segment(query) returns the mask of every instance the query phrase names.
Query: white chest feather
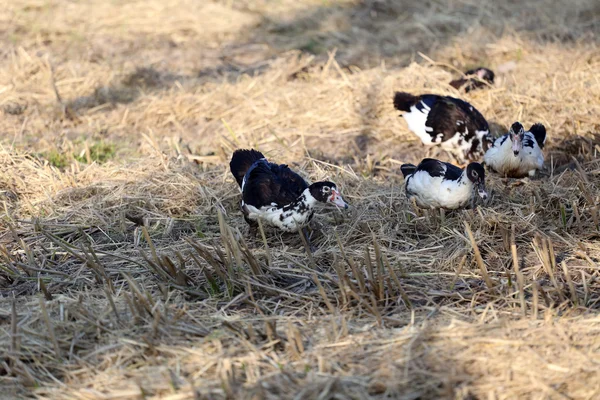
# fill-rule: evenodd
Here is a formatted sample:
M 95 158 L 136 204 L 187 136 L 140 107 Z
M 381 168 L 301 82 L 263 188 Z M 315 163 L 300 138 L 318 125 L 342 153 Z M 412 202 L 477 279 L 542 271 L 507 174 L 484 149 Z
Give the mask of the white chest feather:
M 433 177 L 425 171 L 418 171 L 408 178 L 406 184 L 407 197 L 410 199 L 414 198 L 418 206 L 422 208 L 436 208 L 455 209 L 464 206 L 471 198 L 473 186 L 472 182 L 463 174 L 460 180 L 456 181 L 452 180 L 446 180 L 441 177 Z

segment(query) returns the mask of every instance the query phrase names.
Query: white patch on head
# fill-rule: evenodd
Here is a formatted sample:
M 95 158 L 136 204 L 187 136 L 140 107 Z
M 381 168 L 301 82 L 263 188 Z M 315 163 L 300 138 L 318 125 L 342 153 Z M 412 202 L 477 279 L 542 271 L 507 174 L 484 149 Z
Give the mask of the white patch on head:
M 470 180 L 466 178 L 466 173 L 464 170 L 460 180 L 446 180 L 443 176 L 439 177 L 433 177 L 426 171 L 418 171 L 407 179 L 406 184 L 407 197 L 410 199 L 414 198 L 418 206 L 422 208 L 436 208 L 455 209 L 464 206 L 470 199 L 472 194 L 473 184 Z

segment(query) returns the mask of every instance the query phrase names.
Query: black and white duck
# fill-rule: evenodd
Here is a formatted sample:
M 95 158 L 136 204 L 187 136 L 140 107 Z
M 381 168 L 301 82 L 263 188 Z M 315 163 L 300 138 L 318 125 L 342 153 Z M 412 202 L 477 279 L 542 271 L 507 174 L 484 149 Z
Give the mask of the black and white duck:
M 330 203 L 342 208 L 348 208 L 348 204 L 344 201 L 334 182 L 322 181 L 308 185 L 302 177 L 293 171 L 286 165 L 280 165 L 267 161 L 263 154 L 255 150 L 235 150 L 230 163 L 230 169 L 238 184 L 242 193 L 241 208 L 245 219 L 253 228 L 257 225 L 256 220 L 260 219 L 269 224 L 287 232 L 295 231 L 306 226 L 313 216 L 315 205 L 319 203 Z
M 456 89 L 460 89 L 464 87 L 465 93 L 473 90 L 490 86 L 494 84 L 495 75 L 493 71 L 489 69 L 482 67 L 478 67 L 465 72 L 465 77 L 454 80 L 449 83 L 449 84 Z
M 543 124 L 537 123 L 531 126 L 530 131 L 525 131 L 521 123 L 515 121 L 512 125 L 508 133 L 496 139 L 491 148 L 489 148 L 484 156 L 484 162 L 490 170 L 496 172 L 505 177 L 514 178 L 522 178 L 528 176 L 533 177 L 538 169 L 543 167 L 544 159 L 543 150 L 546 140 L 546 130 Z
M 467 102 L 453 97 L 428 94 L 417 96 L 403 92 L 396 92 L 394 98 L 394 107 L 401 112 L 410 130 L 418 136 L 425 145 L 438 145 L 443 149 L 453 154 L 462 165 L 468 161 L 479 161 L 492 142 L 487 122 L 480 112 Z
M 400 167 L 404 176 L 406 195 L 409 200 L 415 199 L 417 205 L 422 208 L 433 209 L 441 208 L 450 210 L 459 208 L 467 204 L 471 198 L 473 189 L 476 188 L 480 197 L 484 200 L 488 197 L 485 186 L 485 172 L 483 166 L 476 162 L 471 162 L 464 170 L 452 164 L 433 159 L 427 158 L 422 160 L 418 166 L 411 164 L 405 164 Z

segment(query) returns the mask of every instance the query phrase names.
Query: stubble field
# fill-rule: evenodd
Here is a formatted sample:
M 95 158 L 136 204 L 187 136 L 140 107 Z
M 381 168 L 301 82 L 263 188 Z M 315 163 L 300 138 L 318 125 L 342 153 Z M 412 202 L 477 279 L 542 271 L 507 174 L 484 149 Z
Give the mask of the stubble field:
M 168 399 L 592 399 L 600 397 L 600 220 L 599 212 L 600 4 L 593 0 L 560 1 L 382 0 L 101 1 L 3 0 L 0 7 L 0 398 L 97 399 L 161 398 Z M 494 135 L 503 134 L 513 121 L 544 123 L 548 131 L 545 168 L 538 178 L 520 182 L 487 176 L 490 199 L 472 209 L 443 214 L 416 210 L 405 198 L 400 164 L 419 161 L 427 153 L 391 105 L 394 90 L 455 95 L 473 103 L 489 121 Z M 266 228 L 264 237 L 250 235 L 238 207 L 239 191 L 227 167 L 234 149 L 256 147 L 274 161 L 287 163 L 312 181 L 334 180 L 351 206 L 348 212 L 322 207 L 311 225 L 315 254 L 307 255 L 300 237 Z M 447 85 L 460 72 L 482 64 L 498 73 L 494 87 L 465 94 Z

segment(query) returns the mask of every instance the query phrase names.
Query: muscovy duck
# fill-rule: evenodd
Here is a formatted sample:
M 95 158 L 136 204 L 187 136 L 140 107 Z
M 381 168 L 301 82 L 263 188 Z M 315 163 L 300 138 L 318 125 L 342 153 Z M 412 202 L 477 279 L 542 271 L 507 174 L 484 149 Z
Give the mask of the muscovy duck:
M 428 94 L 417 96 L 403 92 L 396 92 L 394 99 L 394 107 L 401 112 L 410 130 L 418 136 L 425 145 L 440 145 L 442 149 L 449 151 L 456 157 L 459 163 L 464 164 L 467 160 L 478 161 L 492 143 L 488 124 L 484 117 L 470 104 L 462 100 L 447 96 Z
M 494 83 L 495 74 L 492 70 L 482 67 L 477 67 L 479 68 L 472 69 L 465 72 L 466 77 L 457 79 L 450 82 L 449 84 L 456 89 L 464 87 L 465 93 L 477 89 L 486 87 Z
M 498 173 L 505 177 L 514 178 L 522 178 L 528 176 L 532 177 L 535 176 L 535 172 L 543 167 L 544 160 L 544 156 L 542 151 L 546 141 L 546 130 L 543 124 L 537 123 L 531 126 L 530 131 L 525 131 L 521 123 L 515 121 L 512 125 L 508 133 L 496 139 L 491 148 L 489 148 L 484 156 L 484 163 L 490 170 Z
M 485 171 L 481 164 L 472 161 L 464 170 L 452 164 L 428 158 L 422 160 L 418 166 L 411 164 L 405 164 L 400 167 L 405 179 L 405 188 L 407 197 L 410 201 L 413 197 L 420 208 L 435 209 L 441 208 L 450 210 L 460 208 L 469 202 L 474 187 L 476 187 L 479 195 L 484 201 L 488 197 L 485 187 Z
M 330 203 L 342 208 L 348 208 L 348 204 L 343 199 L 336 186 L 333 182 L 324 181 L 314 183 L 309 186 L 302 177 L 293 171 L 286 165 L 280 165 L 267 161 L 263 154 L 253 149 L 247 150 L 235 150 L 230 163 L 230 169 L 238 184 L 242 193 L 241 207 L 245 220 L 253 227 L 257 225 L 255 221 L 259 218 L 267 223 L 287 232 L 295 231 L 307 225 L 310 221 L 314 213 L 314 206 L 318 203 Z

